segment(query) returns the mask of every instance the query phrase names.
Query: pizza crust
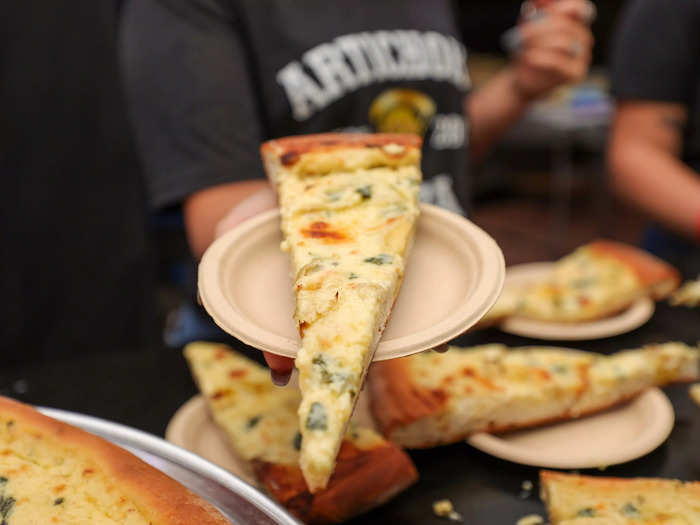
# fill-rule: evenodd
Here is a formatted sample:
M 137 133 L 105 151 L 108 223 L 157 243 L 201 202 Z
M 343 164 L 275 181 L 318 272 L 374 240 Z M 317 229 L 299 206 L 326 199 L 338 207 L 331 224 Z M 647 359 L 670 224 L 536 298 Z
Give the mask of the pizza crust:
M 396 144 L 409 149 L 415 148 L 420 149 L 422 141 L 419 136 L 412 134 L 392 134 L 388 133 L 376 134 L 350 133 L 324 133 L 284 137 L 268 141 L 261 145 L 261 152 L 268 155 L 287 156 L 286 160 L 281 164 L 290 165 L 299 160 L 302 154 L 336 151 L 351 148 L 374 149 L 392 144 Z
M 327 488 L 314 494 L 310 492 L 305 482 L 300 468 L 296 465 L 284 465 L 269 463 L 262 461 L 253 461 L 253 467 L 257 477 L 271 495 L 305 523 L 316 524 L 339 523 L 382 504 L 418 480 L 418 473 L 408 456 L 396 446 L 387 442 L 370 449 L 359 449 L 348 441 L 344 441 L 338 455 L 336 467 Z
M 634 272 L 651 297 L 656 300 L 661 300 L 668 296 L 680 285 L 681 275 L 674 267 L 650 253 L 630 245 L 614 241 L 604 240 L 598 240 L 589 244 L 590 249 L 597 254 L 613 258 L 624 264 Z
M 273 140 L 263 143 L 260 150 L 266 173 L 274 187 L 279 186 L 281 173 L 285 171 L 299 175 L 310 174 L 316 175 L 334 172 L 348 172 L 375 167 L 396 167 L 416 164 L 419 158 L 422 141 L 419 136 L 408 134 L 356 134 L 328 133 L 324 134 L 293 136 Z
M 58 441 L 61 445 L 74 450 L 76 454 L 97 464 L 109 479 L 114 481 L 125 496 L 131 500 L 143 516 L 155 525 L 188 525 L 194 523 L 205 525 L 218 525 L 231 524 L 213 506 L 177 482 L 125 450 L 83 430 L 43 415 L 29 406 L 7 398 L 0 397 L 0 414 L 21 423 L 23 429 L 35 436 Z

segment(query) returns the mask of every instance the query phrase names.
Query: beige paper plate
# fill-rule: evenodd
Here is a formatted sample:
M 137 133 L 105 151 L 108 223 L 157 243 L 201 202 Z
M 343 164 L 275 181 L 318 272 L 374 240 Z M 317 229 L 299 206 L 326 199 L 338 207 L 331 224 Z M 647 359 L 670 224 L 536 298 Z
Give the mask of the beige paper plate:
M 654 302 L 650 298 L 646 297 L 638 300 L 625 310 L 613 316 L 593 321 L 577 323 L 559 323 L 540 321 L 515 317 L 508 318 L 500 324 L 499 328 L 505 332 L 522 336 L 548 340 L 587 340 L 605 338 L 629 332 L 641 326 L 651 318 L 655 308 Z M 508 267 L 504 288 L 517 287 L 536 282 L 540 282 L 547 278 L 553 264 L 549 262 L 524 264 Z
M 211 417 L 205 399 L 202 395 L 197 395 L 181 406 L 173 416 L 166 429 L 165 438 L 170 442 L 194 453 L 226 469 L 253 486 L 259 486 L 248 463 L 233 452 L 228 444 L 226 433 L 219 429 Z M 369 410 L 369 397 L 361 391 L 352 419 L 356 422 L 366 427 L 375 428 Z
M 597 468 L 628 462 L 647 454 L 664 442 L 672 430 L 674 422 L 673 407 L 663 392 L 657 388 L 652 388 L 628 403 L 598 414 L 542 427 L 499 435 L 480 433 L 472 436 L 466 441 L 472 446 L 494 456 L 517 463 L 531 466 L 564 469 Z
M 495 241 L 482 230 L 462 217 L 432 205 L 422 204 L 415 242 L 407 264 L 407 271 L 391 318 L 373 359 L 378 360 L 400 357 L 435 347 L 456 337 L 473 325 L 492 307 L 501 291 L 505 276 L 504 257 Z M 204 307 L 222 329 L 251 346 L 277 354 L 294 358 L 298 347 L 298 335 L 293 319 L 294 301 L 288 256 L 280 250 L 281 235 L 279 210 L 271 210 L 243 223 L 214 242 L 204 255 L 199 267 L 199 294 Z

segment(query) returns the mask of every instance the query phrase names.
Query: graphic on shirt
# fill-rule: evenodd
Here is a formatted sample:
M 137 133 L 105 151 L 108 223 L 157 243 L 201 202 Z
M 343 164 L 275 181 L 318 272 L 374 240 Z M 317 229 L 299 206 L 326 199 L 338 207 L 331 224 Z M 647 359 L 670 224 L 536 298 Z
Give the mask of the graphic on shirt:
M 407 80 L 429 80 L 449 82 L 465 92 L 470 84 L 466 64 L 466 51 L 462 43 L 452 36 L 440 34 L 434 31 L 400 30 L 387 30 L 344 35 L 316 46 L 304 53 L 301 60 L 293 60 L 280 69 L 276 76 L 277 81 L 283 88 L 292 109 L 293 118 L 298 121 L 304 121 L 333 102 L 362 87 L 381 82 Z
M 404 30 L 380 31 L 344 34 L 301 53 L 301 59 L 290 61 L 277 71 L 275 78 L 283 90 L 291 108 L 292 117 L 299 123 L 304 122 L 333 103 L 364 87 L 374 84 L 390 82 L 399 84 L 383 91 L 374 98 L 367 109 L 368 125 L 357 123 L 351 126 L 342 126 L 334 130 L 338 132 L 359 132 L 414 133 L 424 137 L 424 160 L 434 169 L 425 171 L 420 195 L 421 201 L 434 204 L 460 214 L 465 214 L 455 193 L 453 169 L 461 170 L 453 160 L 463 151 L 467 138 L 465 116 L 457 109 L 470 84 L 466 61 L 467 55 L 464 45 L 454 37 L 433 31 Z M 422 91 L 401 86 L 400 81 L 429 80 L 449 83 L 457 89 L 455 95 L 458 101 L 435 98 Z
M 455 113 L 441 114 L 436 115 L 433 121 L 433 127 L 429 141 L 430 147 L 436 150 L 454 149 L 458 149 L 463 147 L 468 137 L 467 133 L 465 117 L 463 114 Z
M 432 123 L 432 128 L 429 141 L 431 147 L 437 150 L 462 148 L 465 137 L 464 116 L 454 113 L 435 116 L 436 104 L 428 95 L 417 90 L 401 89 L 391 89 L 383 92 L 372 102 L 369 111 L 369 119 L 374 131 L 382 133 L 414 133 L 424 137 Z M 465 214 L 453 189 L 453 180 L 449 174 L 442 173 L 423 181 L 420 190 L 420 201 L 434 204 L 459 214 Z
M 383 92 L 373 101 L 369 109 L 369 121 L 377 132 L 384 133 L 412 133 L 424 136 L 436 112 L 435 102 L 427 95 L 419 91 L 407 89 L 391 89 Z
M 429 146 L 435 150 L 458 149 L 463 147 L 466 137 L 464 116 L 458 113 L 436 114 L 436 105 L 432 98 L 426 94 L 417 90 L 396 88 L 383 91 L 372 103 L 369 110 L 369 120 L 373 131 L 383 133 L 414 133 L 424 137 L 428 132 L 428 128 L 432 127 L 429 133 Z
M 431 179 L 423 181 L 420 188 L 419 201 L 426 203 L 433 204 L 458 214 L 466 215 L 453 189 L 453 178 L 448 174 L 443 173 L 435 176 Z

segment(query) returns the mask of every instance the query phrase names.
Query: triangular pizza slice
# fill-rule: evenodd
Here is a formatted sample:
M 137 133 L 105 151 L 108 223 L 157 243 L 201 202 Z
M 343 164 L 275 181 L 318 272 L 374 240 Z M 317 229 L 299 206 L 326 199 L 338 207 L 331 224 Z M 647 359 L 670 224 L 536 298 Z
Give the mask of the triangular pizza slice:
M 326 489 L 310 494 L 299 467 L 299 450 L 303 442 L 296 413 L 301 399 L 300 391 L 292 384 L 282 387 L 273 385 L 264 367 L 223 345 L 213 343 L 195 342 L 186 346 L 184 352 L 195 380 L 207 402 L 212 416 L 218 426 L 224 430 L 237 457 L 250 465 L 260 485 L 291 512 L 306 524 L 327 523 L 339 523 L 383 503 L 417 480 L 417 472 L 408 455 L 359 420 L 351 422 L 342 442 L 336 468 Z
M 310 490 L 314 492 L 325 487 L 334 468 L 335 459 L 368 367 L 388 319 L 404 274 L 406 256 L 411 245 L 418 215 L 418 197 L 421 179 L 420 164 L 421 138 L 412 135 L 365 134 L 325 134 L 283 138 L 264 143 L 261 150 L 266 170 L 278 193 L 282 219 L 283 247 L 291 256 L 296 302 L 295 316 L 302 342 L 296 360 L 303 398 L 299 410 L 300 426 L 303 437 L 300 464 Z

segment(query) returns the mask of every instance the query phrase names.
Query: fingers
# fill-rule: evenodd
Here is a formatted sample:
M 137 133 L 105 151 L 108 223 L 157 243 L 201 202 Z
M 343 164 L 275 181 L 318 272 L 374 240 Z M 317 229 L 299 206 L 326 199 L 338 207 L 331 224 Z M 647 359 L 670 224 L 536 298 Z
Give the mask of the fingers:
M 270 368 L 271 379 L 277 386 L 283 386 L 287 384 L 291 376 L 294 364 L 294 359 L 274 354 L 263 352 L 264 357 Z
M 447 352 L 449 348 L 449 344 L 445 343 L 442 344 L 437 346 L 433 348 L 433 350 L 439 353 L 443 353 Z
M 521 62 L 535 74 L 548 75 L 556 79 L 558 84 L 565 83 L 573 83 L 581 81 L 585 78 L 588 68 L 587 61 L 581 60 L 572 60 L 561 52 L 543 49 L 536 49 L 526 52 L 521 58 Z
M 243 200 L 235 206 L 218 222 L 215 230 L 215 234 L 217 238 L 247 219 L 277 206 L 277 198 L 275 193 L 269 186 L 254 193 Z
M 591 58 L 591 51 L 593 44 L 593 37 L 589 29 L 582 24 L 571 19 L 559 15 L 524 24 L 521 28 L 522 42 L 521 52 L 518 58 L 522 65 L 534 72 L 548 75 L 559 83 L 580 81 L 585 77 Z
M 558 0 L 549 4 L 542 10 L 549 14 L 560 15 L 587 24 L 591 24 L 595 19 L 598 11 L 592 1 L 586 0 Z
M 524 53 L 520 59 L 523 64 L 536 74 L 544 75 L 548 75 L 554 78 L 557 84 L 579 82 L 585 78 L 588 70 L 588 60 L 573 60 L 568 56 L 556 50 L 546 49 L 533 49 Z
M 541 39 L 541 41 L 533 42 L 523 48 L 523 53 L 532 50 L 541 50 L 557 52 L 566 58 L 572 59 L 576 59 L 587 62 L 591 52 L 590 45 L 580 39 L 576 39 L 562 34 L 553 34 Z
M 553 40 L 560 40 L 564 39 L 570 42 L 577 42 L 589 52 L 593 45 L 594 40 L 591 31 L 584 25 L 562 16 L 548 17 L 523 24 L 519 29 L 521 34 L 522 44 L 522 49 L 547 46 Z

